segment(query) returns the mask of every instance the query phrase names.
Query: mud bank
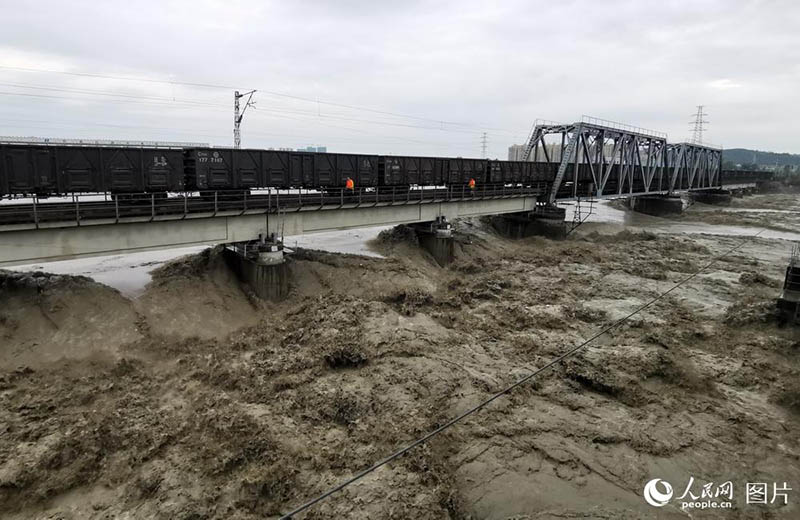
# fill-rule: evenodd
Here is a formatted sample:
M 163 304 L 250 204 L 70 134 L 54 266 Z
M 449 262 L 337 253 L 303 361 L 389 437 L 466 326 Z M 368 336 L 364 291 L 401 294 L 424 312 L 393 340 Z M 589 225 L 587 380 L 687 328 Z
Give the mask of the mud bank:
M 250 297 L 212 251 L 163 266 L 137 303 L 86 279 L 4 275 L 0 294 L 2 353 L 0 384 L 0 516 L 11 518 L 270 518 L 321 492 L 458 414 L 664 291 L 741 240 L 734 237 L 618 232 L 586 224 L 562 243 L 539 238 L 507 241 L 478 221 L 458 224 L 455 264 L 442 270 L 403 233 L 384 234 L 373 245 L 385 259 L 299 250 L 290 260 L 292 296 L 281 304 L 263 304 Z M 316 507 L 306 518 L 646 518 L 655 512 L 641 497 L 646 480 L 660 477 L 684 488 L 687 481 L 733 481 L 737 490 L 732 518 L 798 516 L 797 494 L 783 507 L 754 508 L 743 503 L 745 482 L 787 482 L 800 489 L 800 333 L 775 322 L 770 303 L 780 288 L 787 243 L 756 238 L 565 363 Z M 687 517 L 672 503 L 657 511 L 662 518 Z M 41 359 L 20 354 L 30 346 L 48 354 Z

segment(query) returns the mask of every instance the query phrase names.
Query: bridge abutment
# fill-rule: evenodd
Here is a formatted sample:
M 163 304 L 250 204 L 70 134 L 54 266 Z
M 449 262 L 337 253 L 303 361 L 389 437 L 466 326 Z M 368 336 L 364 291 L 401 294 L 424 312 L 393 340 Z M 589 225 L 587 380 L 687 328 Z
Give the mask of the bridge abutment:
M 710 190 L 691 191 L 690 196 L 694 201 L 706 204 L 730 204 L 733 197 L 731 190 L 721 189 L 714 189 Z
M 288 269 L 284 257 L 282 242 L 272 236 L 268 239 L 230 244 L 226 245 L 224 253 L 226 261 L 240 281 L 248 285 L 258 297 L 265 300 L 276 301 L 282 300 L 288 293 Z
M 631 198 L 631 206 L 634 211 L 650 215 L 657 216 L 678 215 L 682 213 L 683 209 L 683 201 L 679 195 L 644 195 Z
M 540 205 L 530 212 L 511 213 L 494 217 L 492 221 L 495 228 L 506 237 L 517 239 L 532 236 L 543 236 L 554 239 L 562 239 L 566 236 L 567 230 L 565 218 L 566 209 L 555 205 Z
M 451 263 L 454 258 L 454 241 L 452 231 L 452 226 L 445 217 L 441 216 L 432 222 L 413 225 L 415 231 L 420 245 L 424 249 L 431 254 L 438 264 L 443 267 Z

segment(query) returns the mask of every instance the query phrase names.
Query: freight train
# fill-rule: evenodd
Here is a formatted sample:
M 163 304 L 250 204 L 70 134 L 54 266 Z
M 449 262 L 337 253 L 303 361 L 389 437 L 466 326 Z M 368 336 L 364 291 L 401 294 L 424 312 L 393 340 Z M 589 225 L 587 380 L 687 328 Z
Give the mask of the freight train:
M 550 181 L 555 177 L 555 165 L 524 162 L 495 161 L 480 159 L 419 157 L 298 152 L 248 149 L 204 148 L 147 148 L 0 144 L 0 195 L 59 195 L 75 193 L 146 193 L 245 190 L 264 188 L 294 188 L 327 189 L 343 187 L 349 177 L 357 187 L 452 185 L 467 185 L 472 178 L 477 183 L 512 183 L 527 184 Z
M 480 159 L 299 152 L 251 149 L 209 148 L 139 148 L 135 147 L 22 144 L 0 144 L 0 196 L 49 196 L 86 193 L 132 194 L 149 193 L 165 195 L 169 192 L 243 192 L 262 188 L 335 190 L 344 188 L 349 178 L 356 188 L 435 186 L 468 187 L 473 182 L 479 189 L 484 185 L 545 186 L 553 183 L 558 169 L 558 163 L 510 161 Z M 579 164 L 576 176 L 574 164 L 570 164 L 559 192 L 588 196 L 594 190 L 593 177 L 589 165 Z M 632 176 L 621 191 L 644 191 L 642 174 Z M 617 175 L 611 174 L 604 193 L 618 192 Z M 667 189 L 656 187 L 668 176 L 659 172 L 650 190 Z

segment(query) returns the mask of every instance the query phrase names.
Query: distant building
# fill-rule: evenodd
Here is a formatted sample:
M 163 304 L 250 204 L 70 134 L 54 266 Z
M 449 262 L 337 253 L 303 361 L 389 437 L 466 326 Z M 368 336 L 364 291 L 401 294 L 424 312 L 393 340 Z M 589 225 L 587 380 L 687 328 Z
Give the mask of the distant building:
M 297 151 L 302 152 L 322 153 L 326 153 L 327 151 L 327 147 L 325 146 L 308 146 L 304 148 L 298 148 Z
M 508 149 L 508 161 L 517 161 L 521 160 L 525 150 L 525 145 L 513 144 Z
M 519 161 L 523 160 L 523 156 L 527 145 L 515 144 L 508 148 L 508 161 Z M 560 151 L 560 145 L 552 144 L 547 144 L 548 153 L 551 159 L 558 157 L 557 155 Z M 538 160 L 541 161 L 545 160 L 545 159 L 540 147 L 539 152 L 539 156 Z M 528 159 L 529 161 L 533 161 L 534 152 L 532 150 L 531 155 Z

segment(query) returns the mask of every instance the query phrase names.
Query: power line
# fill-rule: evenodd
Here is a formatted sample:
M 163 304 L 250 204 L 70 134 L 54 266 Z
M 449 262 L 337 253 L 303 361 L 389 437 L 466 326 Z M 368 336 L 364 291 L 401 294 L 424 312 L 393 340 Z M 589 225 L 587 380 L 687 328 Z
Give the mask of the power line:
M 227 85 L 148 78 L 117 76 L 113 75 L 63 71 L 22 67 L 6 66 L 0 65 L 0 69 L 28 72 L 58 74 L 73 76 L 128 81 L 196 87 L 214 89 L 238 90 L 242 88 Z M 423 117 L 360 106 L 309 98 L 280 92 L 258 89 L 263 94 L 321 105 L 332 106 L 349 109 L 433 123 L 440 125 L 444 129 L 444 125 L 477 128 L 474 124 Z M 486 128 L 494 131 L 511 133 L 516 135 L 522 132 L 499 128 Z M 253 90 L 251 88 L 242 90 Z
M 632 317 L 666 296 L 707 269 L 719 260 L 740 248 L 746 243 L 764 232 L 764 228 L 757 233 L 746 238 L 729 250 L 713 258 L 710 262 L 676 284 L 672 287 L 600 331 L 579 345 L 567 351 L 549 362 L 542 367 L 534 371 L 470 409 L 457 416 L 441 426 L 355 475 L 349 479 L 281 516 L 279 520 L 289 520 L 295 515 L 304 511 L 399 457 L 453 426 L 465 418 L 477 412 L 499 398 L 525 383 L 534 377 L 570 357 L 599 337 L 617 327 Z
M 14 86 L 22 88 L 29 88 L 52 91 L 81 94 L 131 98 L 132 99 L 113 99 L 101 100 L 89 98 L 15 92 L 0 91 L 0 95 L 30 97 L 45 99 L 59 99 L 100 103 L 106 102 L 113 103 L 134 104 L 160 106 L 172 106 L 178 108 L 190 108 L 198 106 L 211 107 L 227 107 L 227 105 L 191 100 L 172 100 L 168 98 L 160 98 L 149 96 L 141 96 L 111 93 L 102 91 L 78 89 L 67 89 L 52 87 L 26 86 L 15 84 L 1 84 L 0 85 Z M 283 113 L 308 116 L 314 118 L 339 120 L 344 121 L 378 125 L 456 133 L 472 134 L 474 132 L 468 130 L 415 125 L 396 122 L 371 120 L 370 119 L 354 118 L 307 111 L 293 110 L 274 107 L 261 107 L 267 110 L 261 114 L 270 113 Z M 148 102 L 140 102 L 136 100 L 143 100 Z

